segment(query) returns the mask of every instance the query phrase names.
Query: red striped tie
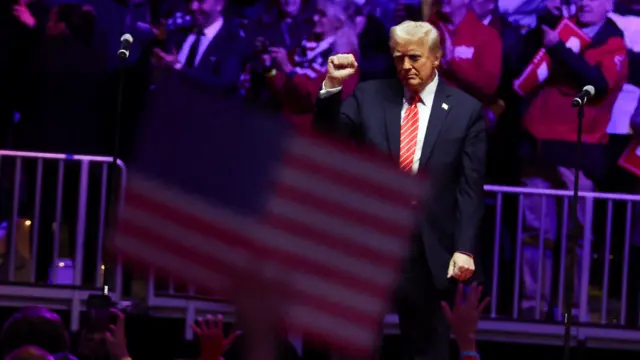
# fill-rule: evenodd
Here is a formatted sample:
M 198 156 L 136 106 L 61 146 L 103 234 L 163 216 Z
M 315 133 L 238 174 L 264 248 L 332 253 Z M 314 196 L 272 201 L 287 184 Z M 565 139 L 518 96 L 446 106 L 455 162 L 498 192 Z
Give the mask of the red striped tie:
M 400 145 L 400 168 L 404 171 L 411 172 L 416 148 L 419 123 L 419 114 L 417 105 L 421 100 L 420 96 L 415 96 L 412 100 L 409 107 L 405 110 L 401 124 Z

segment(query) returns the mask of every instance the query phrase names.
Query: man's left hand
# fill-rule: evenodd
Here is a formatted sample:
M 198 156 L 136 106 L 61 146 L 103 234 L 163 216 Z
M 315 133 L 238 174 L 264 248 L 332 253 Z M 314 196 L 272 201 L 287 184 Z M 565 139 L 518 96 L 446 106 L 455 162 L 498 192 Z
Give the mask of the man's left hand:
M 470 255 L 460 252 L 456 252 L 452 257 L 449 264 L 448 273 L 447 277 L 450 278 L 452 277 L 460 281 L 464 281 L 470 278 L 473 274 L 475 270 L 474 260 Z

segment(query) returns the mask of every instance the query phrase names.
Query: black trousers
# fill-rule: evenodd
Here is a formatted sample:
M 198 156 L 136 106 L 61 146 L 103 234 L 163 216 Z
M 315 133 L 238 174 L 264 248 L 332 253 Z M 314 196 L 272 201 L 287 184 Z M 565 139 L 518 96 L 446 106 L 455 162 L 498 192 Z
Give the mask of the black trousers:
M 426 258 L 421 238 L 419 236 L 413 238 L 410 255 L 405 265 L 399 286 L 397 290 L 396 306 L 399 319 L 399 323 L 404 352 L 404 359 L 449 360 L 450 328 L 441 309 L 441 301 L 452 302 L 456 288 L 453 281 L 444 289 L 438 288 L 434 283 L 432 273 Z

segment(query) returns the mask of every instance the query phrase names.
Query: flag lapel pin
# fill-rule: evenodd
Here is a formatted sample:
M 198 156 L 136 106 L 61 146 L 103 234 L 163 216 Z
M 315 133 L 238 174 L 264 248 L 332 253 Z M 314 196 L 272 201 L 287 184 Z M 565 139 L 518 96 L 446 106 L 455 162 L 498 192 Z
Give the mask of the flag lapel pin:
M 442 107 L 445 111 L 448 110 L 448 105 L 446 103 L 442 103 Z

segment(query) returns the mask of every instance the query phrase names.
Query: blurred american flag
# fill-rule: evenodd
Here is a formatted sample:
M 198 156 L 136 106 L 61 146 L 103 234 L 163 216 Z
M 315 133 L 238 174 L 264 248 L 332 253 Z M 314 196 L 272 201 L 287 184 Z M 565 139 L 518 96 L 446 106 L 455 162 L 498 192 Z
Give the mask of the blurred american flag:
M 171 144 L 156 135 L 146 137 L 131 170 L 123 209 L 114 244 L 128 258 L 165 271 L 221 296 L 230 296 L 236 281 L 250 272 L 250 281 L 258 282 L 269 281 L 280 294 L 284 319 L 289 327 L 334 348 L 355 354 L 367 354 L 372 350 L 378 337 L 379 326 L 408 248 L 408 240 L 415 224 L 414 207 L 423 187 L 417 179 L 402 173 L 393 165 L 375 155 L 313 135 L 290 132 L 281 122 L 243 120 L 241 121 L 215 121 L 215 132 L 190 132 L 189 141 L 176 141 L 185 129 L 174 129 Z M 193 158 L 199 158 L 205 165 L 197 165 Z

